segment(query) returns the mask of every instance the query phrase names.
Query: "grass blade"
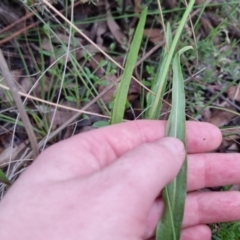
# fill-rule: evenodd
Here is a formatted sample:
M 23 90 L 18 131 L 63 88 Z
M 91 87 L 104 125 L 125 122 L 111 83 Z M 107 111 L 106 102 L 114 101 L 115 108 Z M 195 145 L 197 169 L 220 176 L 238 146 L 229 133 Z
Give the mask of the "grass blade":
M 175 240 L 179 240 L 180 238 L 184 208 L 185 201 L 186 195 L 186 184 L 187 162 L 186 158 L 181 169 L 176 178 L 169 184 L 164 188 L 163 194 L 163 198 L 165 206 L 164 213 L 162 219 L 161 219 L 157 228 L 156 239 L 158 240 L 162 239 Z M 183 76 L 181 70 L 180 59 L 180 55 L 184 52 L 193 48 L 188 46 L 179 51 L 175 56 L 173 60 L 173 69 L 172 108 L 168 121 L 167 126 L 166 135 L 178 138 L 185 144 L 185 104 L 184 81 Z
M 166 84 L 167 78 L 169 71 L 170 66 L 175 52 L 176 48 L 182 32 L 188 17 L 192 9 L 195 2 L 195 0 L 190 0 L 190 1 L 187 7 L 181 20 L 179 25 L 172 43 L 170 48 L 166 56 L 166 61 L 165 58 L 161 64 L 164 66 L 160 67 L 162 70 L 159 81 L 161 81 L 160 87 L 158 89 L 155 96 L 153 97 L 152 98 L 152 102 L 149 102 L 148 105 L 149 108 L 148 113 L 146 117 L 150 119 L 157 119 L 159 118 L 159 114 L 161 110 L 161 105 L 163 93 L 164 89 L 165 91 L 164 87 Z M 166 41 L 168 41 L 168 36 L 166 36 Z M 153 91 L 155 89 L 154 85 L 153 87 Z
M 172 42 L 172 33 L 171 28 L 169 23 L 167 24 L 166 39 L 166 45 L 163 50 L 162 57 L 162 59 L 159 65 L 151 90 L 153 92 L 158 94 L 154 95 L 150 93 L 149 93 L 147 97 L 147 106 L 151 106 L 149 107 L 146 113 L 146 118 L 151 119 L 158 119 L 159 116 L 161 111 L 162 105 L 162 99 L 165 92 L 167 80 L 167 76 L 166 74 L 166 78 L 162 78 L 164 70 L 166 67 L 166 62 L 168 54 L 168 46 L 171 46 Z
M 114 124 L 122 122 L 123 120 L 127 98 L 129 88 L 134 68 L 137 61 L 138 54 L 141 44 L 141 42 L 145 25 L 147 13 L 147 8 L 145 8 L 142 12 L 140 19 L 131 44 L 129 53 L 126 61 L 125 68 L 122 79 L 118 87 L 116 95 L 112 112 L 111 124 Z

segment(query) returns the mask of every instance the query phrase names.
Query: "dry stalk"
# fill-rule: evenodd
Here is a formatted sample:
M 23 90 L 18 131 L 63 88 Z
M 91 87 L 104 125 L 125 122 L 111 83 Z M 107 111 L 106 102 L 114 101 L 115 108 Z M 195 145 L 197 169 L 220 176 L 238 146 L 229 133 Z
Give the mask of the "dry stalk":
M 0 51 L 0 68 L 2 72 L 2 74 L 8 86 L 19 112 L 21 118 L 23 122 L 29 139 L 32 149 L 34 157 L 35 158 L 37 157 L 39 152 L 38 151 L 37 142 L 31 123 L 29 118 L 24 107 L 21 99 L 16 86 L 9 69 L 5 59 L 2 53 L 1 48 Z

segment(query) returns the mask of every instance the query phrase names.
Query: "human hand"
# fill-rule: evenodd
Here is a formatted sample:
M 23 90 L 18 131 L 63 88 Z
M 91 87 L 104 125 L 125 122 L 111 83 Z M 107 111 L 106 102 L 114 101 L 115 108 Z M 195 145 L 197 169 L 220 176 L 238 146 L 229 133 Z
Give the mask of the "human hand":
M 139 240 L 147 239 L 153 236 L 154 230 L 163 210 L 163 203 L 158 197 L 162 188 L 174 178 L 179 170 L 184 158 L 183 146 L 178 140 L 171 138 L 163 138 L 165 129 L 165 122 L 142 120 L 112 126 L 81 134 L 59 143 L 49 148 L 39 156 L 27 170 L 13 185 L 0 204 L 0 240 L 16 239 L 27 240 L 93 240 L 97 239 L 110 240 Z M 217 222 L 240 220 L 240 192 L 196 192 L 196 190 L 207 187 L 240 183 L 240 154 L 227 154 L 205 153 L 218 147 L 221 141 L 220 131 L 215 127 L 207 123 L 187 122 L 188 175 L 188 187 L 189 193 L 186 202 L 181 240 L 204 240 L 211 239 L 211 232 L 205 224 Z

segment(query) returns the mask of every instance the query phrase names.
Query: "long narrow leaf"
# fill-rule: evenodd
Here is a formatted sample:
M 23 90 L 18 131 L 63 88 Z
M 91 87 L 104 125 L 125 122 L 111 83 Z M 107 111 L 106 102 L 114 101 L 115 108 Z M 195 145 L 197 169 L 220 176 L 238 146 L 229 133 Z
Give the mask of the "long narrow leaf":
M 167 24 L 166 39 L 166 45 L 163 50 L 160 63 L 158 67 L 157 73 L 153 82 L 151 90 L 152 92 L 157 93 L 156 95 L 149 93 L 147 97 L 147 106 L 149 106 L 149 107 L 146 113 L 146 118 L 151 119 L 158 119 L 159 116 L 161 111 L 162 105 L 162 99 L 165 92 L 167 80 L 167 76 L 166 78 L 162 78 L 164 70 L 166 67 L 166 62 L 168 54 L 169 49 L 167 49 L 167 46 L 171 46 L 172 42 L 172 33 L 171 28 L 169 23 Z
M 156 239 L 158 240 L 162 239 L 175 240 L 179 240 L 180 238 L 184 208 L 185 201 L 186 195 L 186 181 L 187 163 L 186 158 L 177 177 L 169 184 L 164 188 L 163 194 L 163 198 L 165 207 L 163 216 L 159 223 L 157 228 Z M 172 107 L 169 119 L 167 125 L 166 135 L 178 138 L 185 144 L 185 104 L 184 81 L 183 76 L 181 70 L 180 59 L 180 55 L 185 51 L 193 48 L 191 47 L 185 47 L 176 54 L 173 60 L 173 77 L 172 100 Z
M 116 96 L 114 102 L 112 113 L 111 124 L 119 123 L 123 121 L 124 114 L 126 105 L 128 92 L 133 72 L 137 59 L 139 50 L 141 45 L 142 38 L 146 20 L 147 12 L 147 8 L 145 8 L 142 12 L 140 19 L 131 44 L 129 53 L 126 61 L 125 68 L 122 79 L 118 87 Z
M 174 38 L 170 48 L 167 55 L 166 56 L 166 60 L 163 61 L 164 67 L 163 65 L 162 70 L 159 81 L 163 82 L 158 86 L 160 86 L 156 93 L 155 97 L 153 97 L 153 101 L 149 106 L 148 104 L 149 109 L 148 113 L 147 118 L 152 119 L 158 119 L 161 109 L 158 109 L 161 107 L 161 103 L 158 102 L 163 100 L 162 99 L 164 87 L 166 83 L 169 70 L 175 51 L 182 32 L 188 17 L 192 9 L 195 2 L 195 0 L 190 0 L 190 1 L 186 9 L 178 27 Z

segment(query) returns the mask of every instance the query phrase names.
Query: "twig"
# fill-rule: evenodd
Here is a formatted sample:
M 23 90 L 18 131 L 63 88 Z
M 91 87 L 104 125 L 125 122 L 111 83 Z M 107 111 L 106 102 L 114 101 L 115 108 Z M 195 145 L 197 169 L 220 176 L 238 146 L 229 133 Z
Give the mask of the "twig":
M 0 46 L 5 43 L 10 41 L 14 38 L 20 35 L 30 29 L 34 27 L 39 23 L 37 22 L 38 23 L 34 23 L 28 26 L 27 27 L 20 30 L 14 33 L 0 41 Z
M 34 15 L 33 13 L 29 13 L 27 14 L 21 18 L 19 19 L 18 19 L 12 23 L 10 24 L 6 27 L 1 30 L 0 31 L 0 35 L 1 35 L 10 30 L 11 30 L 11 28 L 15 27 L 21 23 Z
M 38 150 L 36 138 L 31 124 L 28 116 L 24 108 L 16 86 L 13 80 L 7 64 L 0 48 L 0 68 L 2 72 L 2 74 L 6 82 L 9 87 L 11 93 L 17 107 L 22 120 L 25 126 L 26 131 L 29 138 L 30 142 L 33 152 L 34 157 L 36 158 L 38 155 Z

